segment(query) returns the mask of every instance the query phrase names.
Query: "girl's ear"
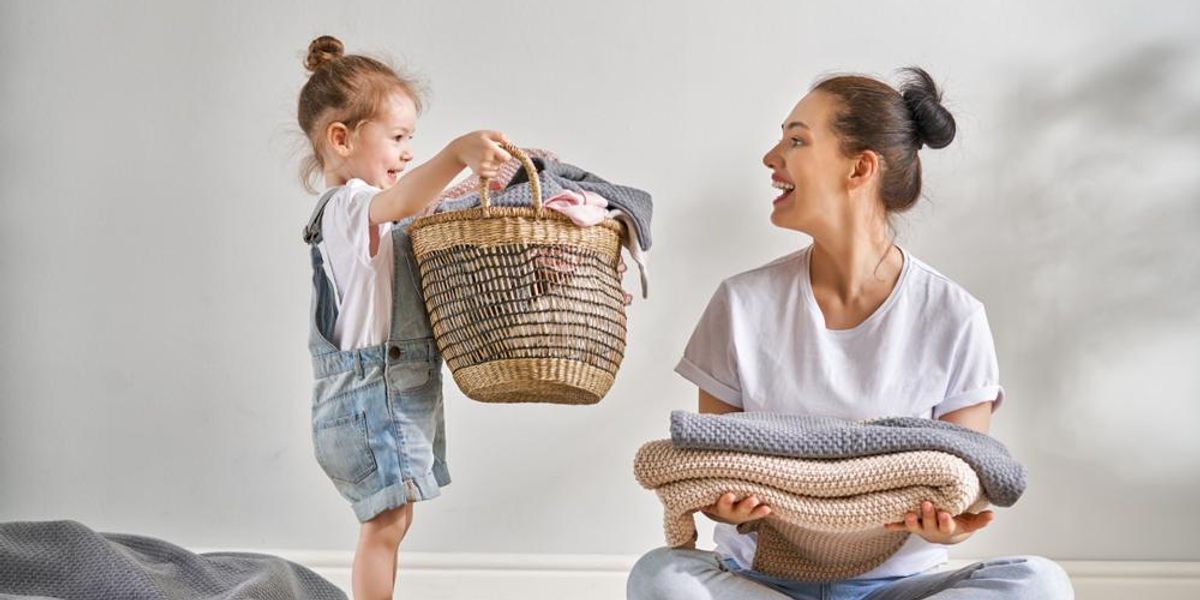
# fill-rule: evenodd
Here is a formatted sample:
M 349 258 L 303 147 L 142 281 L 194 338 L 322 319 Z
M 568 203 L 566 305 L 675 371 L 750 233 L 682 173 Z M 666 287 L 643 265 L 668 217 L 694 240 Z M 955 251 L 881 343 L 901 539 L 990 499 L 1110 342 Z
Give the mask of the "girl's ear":
M 871 150 L 867 150 L 859 154 L 856 160 L 851 163 L 852 168 L 849 176 L 848 183 L 849 189 L 855 189 L 864 186 L 871 182 L 880 171 L 881 167 L 881 158 L 877 153 Z
M 333 122 L 328 127 L 326 131 L 326 139 L 328 146 L 334 153 L 343 158 L 347 157 L 351 153 L 352 148 L 350 132 L 344 123 L 338 122 Z

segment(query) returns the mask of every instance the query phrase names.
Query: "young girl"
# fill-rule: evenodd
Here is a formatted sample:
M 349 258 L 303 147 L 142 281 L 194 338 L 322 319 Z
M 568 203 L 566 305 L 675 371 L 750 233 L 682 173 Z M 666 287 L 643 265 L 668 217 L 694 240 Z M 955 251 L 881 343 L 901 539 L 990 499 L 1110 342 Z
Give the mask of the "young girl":
M 303 235 L 310 245 L 314 288 L 309 344 L 314 367 L 313 434 L 316 459 L 362 523 L 352 571 L 353 596 L 358 600 L 392 598 L 398 547 L 412 521 L 412 502 L 434 498 L 450 480 L 444 458 L 445 444 L 441 389 L 441 364 L 417 284 L 419 280 L 406 227 L 392 223 L 422 212 L 466 166 L 483 178 L 493 178 L 509 156 L 498 144 L 505 136 L 490 130 L 459 136 L 427 162 L 400 178 L 412 156 L 410 145 L 421 103 L 415 84 L 380 62 L 360 55 L 344 55 L 342 42 L 324 35 L 311 42 L 305 65 L 312 74 L 299 95 L 298 120 L 313 148 L 303 173 L 307 189 L 319 174 L 326 188 Z

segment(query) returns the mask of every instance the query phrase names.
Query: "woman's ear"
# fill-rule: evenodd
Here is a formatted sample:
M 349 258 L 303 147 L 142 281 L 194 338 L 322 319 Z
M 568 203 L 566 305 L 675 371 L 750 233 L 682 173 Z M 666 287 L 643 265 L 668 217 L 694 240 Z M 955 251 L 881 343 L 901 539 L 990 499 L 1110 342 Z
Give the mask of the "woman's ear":
M 881 167 L 881 158 L 878 153 L 871 150 L 867 150 L 860 153 L 857 158 L 851 165 L 852 168 L 848 182 L 849 189 L 856 189 L 871 183 L 880 171 Z
M 333 122 L 328 127 L 326 131 L 326 140 L 329 148 L 340 157 L 345 158 L 350 154 L 352 148 L 350 132 L 344 123 L 338 122 Z

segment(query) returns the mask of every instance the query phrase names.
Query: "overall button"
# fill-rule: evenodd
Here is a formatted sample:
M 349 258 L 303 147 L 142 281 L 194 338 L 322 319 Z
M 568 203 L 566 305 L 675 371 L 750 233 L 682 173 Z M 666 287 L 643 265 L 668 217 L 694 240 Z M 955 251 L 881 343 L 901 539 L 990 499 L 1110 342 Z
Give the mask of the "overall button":
M 391 346 L 388 351 L 388 355 L 389 359 L 394 360 L 398 360 L 402 354 L 401 349 L 397 346 Z

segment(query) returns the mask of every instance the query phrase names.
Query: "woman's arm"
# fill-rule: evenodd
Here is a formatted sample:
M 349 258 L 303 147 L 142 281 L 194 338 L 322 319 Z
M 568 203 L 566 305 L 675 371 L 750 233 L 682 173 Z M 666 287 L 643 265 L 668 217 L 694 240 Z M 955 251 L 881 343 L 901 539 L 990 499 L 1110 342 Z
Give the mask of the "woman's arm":
M 736 525 L 768 516 L 771 512 L 768 506 L 752 495 L 739 499 L 735 494 L 727 493 L 720 497 L 716 503 L 699 510 L 714 521 Z M 741 412 L 743 409 L 721 401 L 701 389 L 699 393 L 699 413 L 724 414 L 735 412 Z
M 978 431 L 986 435 L 989 431 L 993 404 L 992 400 L 956 410 L 941 416 L 939 420 L 952 423 Z
M 740 412 L 744 409 L 726 403 L 714 397 L 706 392 L 702 389 L 699 390 L 699 400 L 698 413 L 723 414 L 734 412 Z
M 944 544 L 956 544 L 970 537 L 974 532 L 987 526 L 994 518 L 994 511 L 987 510 L 977 513 L 964 513 L 953 517 L 948 512 L 935 510 L 931 503 L 926 501 L 922 503 L 920 514 L 913 512 L 908 513 L 904 522 L 888 524 L 885 527 L 891 531 L 908 531 L 919 535 L 930 542 Z M 987 434 L 990 426 L 993 402 L 989 401 L 953 411 L 942 416 L 939 420 L 949 422 Z

